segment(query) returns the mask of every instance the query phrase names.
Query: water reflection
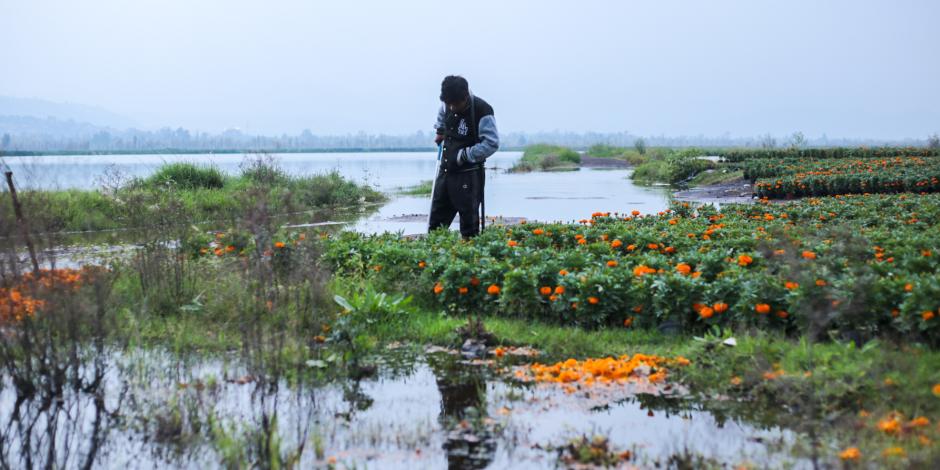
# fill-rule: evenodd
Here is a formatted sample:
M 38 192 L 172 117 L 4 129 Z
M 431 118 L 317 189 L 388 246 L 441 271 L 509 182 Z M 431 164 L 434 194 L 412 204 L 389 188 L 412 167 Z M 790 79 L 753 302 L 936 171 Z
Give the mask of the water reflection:
M 446 431 L 446 439 L 442 447 L 446 453 L 449 469 L 478 469 L 485 468 L 492 462 L 497 446 L 493 420 L 487 416 L 487 382 L 484 369 L 478 366 L 461 365 L 455 357 L 447 355 L 437 355 L 429 358 L 429 364 L 434 372 L 437 386 L 441 399 L 439 420 Z

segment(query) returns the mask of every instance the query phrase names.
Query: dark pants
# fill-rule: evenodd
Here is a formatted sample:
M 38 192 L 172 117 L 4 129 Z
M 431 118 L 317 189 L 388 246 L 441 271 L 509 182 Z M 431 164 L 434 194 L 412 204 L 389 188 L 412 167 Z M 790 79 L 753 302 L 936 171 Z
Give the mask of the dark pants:
M 458 173 L 447 173 L 439 174 L 436 181 L 431 206 L 429 231 L 442 227 L 448 228 L 458 212 L 460 216 L 460 232 L 463 237 L 468 238 L 478 234 L 480 225 L 479 212 L 483 188 L 483 169 Z

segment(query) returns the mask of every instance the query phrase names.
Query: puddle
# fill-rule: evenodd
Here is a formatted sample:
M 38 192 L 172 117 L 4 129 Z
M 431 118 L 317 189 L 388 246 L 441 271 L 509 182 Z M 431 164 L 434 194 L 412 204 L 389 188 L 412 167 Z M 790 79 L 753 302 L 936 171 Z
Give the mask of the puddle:
M 0 464 L 11 467 L 42 466 L 78 467 L 89 461 L 96 467 L 216 467 L 234 452 L 249 452 L 260 441 L 245 436 L 256 436 L 266 427 L 277 432 L 262 434 L 262 439 L 276 438 L 282 455 L 295 453 L 301 469 L 335 461 L 341 468 L 556 468 L 557 453 L 546 449 L 582 435 L 605 434 L 614 449 L 632 450 L 642 465 L 686 449 L 731 464 L 747 461 L 765 467 L 780 463 L 766 442 L 792 442 L 796 436 L 779 429 L 759 429 L 744 423 L 717 419 L 690 400 L 640 395 L 614 388 L 590 398 L 580 392 L 568 394 L 549 384 L 535 385 L 513 381 L 493 367 L 462 364 L 459 356 L 440 349 L 425 355 L 397 349 L 378 359 L 378 372 L 371 378 L 324 381 L 315 377 L 317 373 L 329 374 L 329 369 L 304 368 L 302 379 L 265 381 L 234 357 L 180 360 L 159 352 L 111 353 L 100 364 L 104 380 L 96 392 L 66 391 L 60 400 L 20 400 L 6 377 L 0 390 Z M 521 355 L 512 360 L 529 360 Z M 258 458 L 242 453 L 242 458 Z

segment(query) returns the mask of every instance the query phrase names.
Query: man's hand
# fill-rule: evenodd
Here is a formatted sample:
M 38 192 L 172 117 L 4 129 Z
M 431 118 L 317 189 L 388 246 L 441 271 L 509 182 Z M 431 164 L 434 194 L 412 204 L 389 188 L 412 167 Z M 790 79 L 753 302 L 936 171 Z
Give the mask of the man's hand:
M 462 166 L 464 164 L 468 162 L 467 148 L 463 148 L 458 151 L 457 156 L 457 164 L 458 166 Z
M 434 140 L 436 145 L 440 145 L 443 141 L 444 139 L 444 135 L 442 134 L 436 134 L 435 140 Z

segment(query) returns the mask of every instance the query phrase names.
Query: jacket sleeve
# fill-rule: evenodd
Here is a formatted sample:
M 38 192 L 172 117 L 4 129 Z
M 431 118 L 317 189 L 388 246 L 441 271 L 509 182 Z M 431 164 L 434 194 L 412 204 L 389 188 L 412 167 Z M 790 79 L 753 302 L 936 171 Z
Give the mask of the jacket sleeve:
M 497 151 L 499 147 L 499 138 L 494 115 L 489 115 L 481 118 L 478 131 L 480 142 L 467 149 L 466 153 L 468 161 L 472 163 L 479 163 L 483 162 Z
M 437 134 L 444 134 L 445 123 L 445 107 L 446 106 L 442 105 L 439 110 L 437 115 L 437 119 L 434 127 Z

